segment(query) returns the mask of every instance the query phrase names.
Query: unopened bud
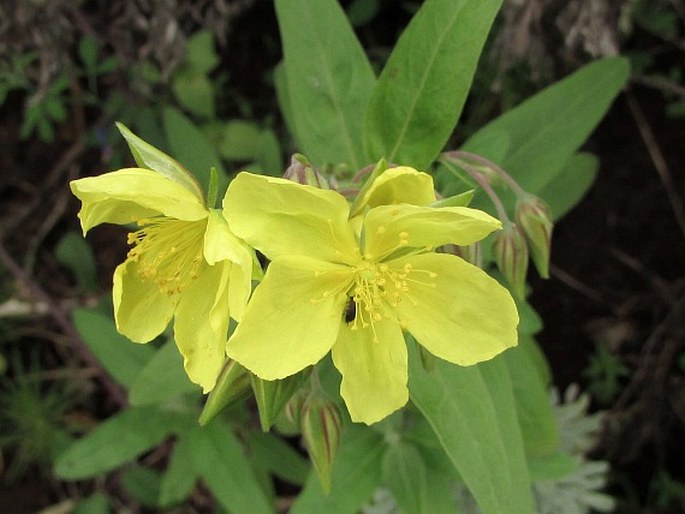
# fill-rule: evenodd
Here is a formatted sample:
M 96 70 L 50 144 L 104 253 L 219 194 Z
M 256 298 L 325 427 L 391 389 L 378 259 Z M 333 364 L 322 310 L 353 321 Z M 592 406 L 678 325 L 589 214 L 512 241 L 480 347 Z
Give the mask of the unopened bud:
M 309 162 L 307 158 L 302 154 L 296 153 L 291 158 L 291 164 L 286 170 L 284 174 L 284 178 L 304 185 L 309 185 L 323 189 L 330 189 L 330 185 L 323 175 L 318 172 Z
M 252 386 L 258 408 L 261 428 L 265 432 L 269 431 L 275 422 L 279 414 L 286 404 L 303 383 L 304 379 L 309 374 L 310 370 L 306 370 L 292 376 L 279 380 L 270 381 L 261 379 L 256 376 L 252 375 Z
M 549 264 L 551 249 L 551 240 L 553 228 L 552 216 L 550 208 L 543 200 L 536 196 L 527 194 L 517 202 L 516 209 L 516 220 L 518 225 L 525 235 L 528 245 L 531 257 L 541 277 L 545 278 L 549 278 Z
M 220 412 L 230 404 L 240 399 L 247 397 L 249 393 L 250 377 L 250 373 L 241 365 L 237 362 L 229 359 L 224 366 L 218 378 L 215 386 L 209 395 L 199 418 L 199 424 L 204 426 Z
M 465 246 L 449 245 L 450 253 L 457 255 L 466 261 L 478 267 L 482 267 L 483 260 L 482 253 L 482 246 L 480 240 L 470 245 Z
M 519 227 L 515 223 L 506 222 L 502 231 L 496 233 L 492 249 L 497 266 L 507 280 L 516 296 L 523 298 L 525 293 L 525 287 L 529 256 L 529 251 L 525 236 Z
M 301 413 L 303 405 L 310 393 L 310 391 L 305 389 L 300 389 L 293 394 L 286 404 L 283 411 L 285 419 L 292 425 L 299 428 L 301 424 Z
M 302 432 L 307 449 L 323 489 L 326 494 L 330 491 L 331 473 L 336 453 L 340 442 L 342 419 L 337 406 L 322 392 L 316 391 L 311 393 L 302 406 L 301 417 Z

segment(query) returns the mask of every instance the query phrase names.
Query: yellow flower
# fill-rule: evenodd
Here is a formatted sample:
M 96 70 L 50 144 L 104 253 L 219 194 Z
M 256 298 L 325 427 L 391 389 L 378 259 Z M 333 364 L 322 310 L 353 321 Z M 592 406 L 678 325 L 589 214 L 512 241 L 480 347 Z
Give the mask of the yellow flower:
M 198 190 L 184 185 L 150 169 L 130 168 L 70 182 L 71 190 L 83 203 L 79 215 L 84 235 L 93 227 L 102 223 L 137 224 L 138 228 L 127 236 L 132 247 L 125 261 L 115 269 L 113 291 L 114 311 L 117 330 L 137 343 L 145 343 L 160 335 L 174 316 L 174 337 L 184 360 L 184 367 L 191 380 L 201 385 L 206 392 L 212 389 L 225 359 L 225 347 L 229 318 L 241 319 L 250 291 L 252 260 L 244 244 L 233 235 L 220 212 L 206 208 Z
M 518 314 L 509 293 L 483 271 L 456 256 L 433 251 L 448 242 L 465 246 L 481 239 L 501 225 L 486 213 L 464 207 L 433 208 L 405 203 L 369 206 L 360 225 L 349 220 L 350 208 L 341 194 L 275 178 L 240 173 L 231 183 L 225 199 L 224 214 L 234 232 L 272 260 L 261 284 L 256 289 L 241 321 L 227 344 L 228 355 L 265 380 L 282 379 L 318 362 L 331 349 L 334 364 L 342 375 L 341 393 L 353 420 L 371 424 L 385 417 L 408 402 L 407 379 L 407 351 L 402 330 L 408 330 L 422 346 L 435 355 L 455 364 L 468 365 L 487 360 L 517 343 Z

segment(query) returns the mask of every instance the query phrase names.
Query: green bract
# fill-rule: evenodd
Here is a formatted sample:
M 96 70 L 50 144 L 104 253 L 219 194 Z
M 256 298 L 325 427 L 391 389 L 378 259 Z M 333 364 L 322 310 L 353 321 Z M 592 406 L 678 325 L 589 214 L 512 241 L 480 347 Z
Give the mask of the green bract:
M 71 191 L 83 202 L 79 215 L 84 233 L 100 223 L 135 224 L 140 228 L 129 234 L 129 243 L 133 245 L 125 261 L 117 267 L 114 276 L 113 298 L 117 330 L 136 342 L 147 343 L 161 333 L 173 316 L 175 339 L 183 358 L 186 371 L 192 381 L 201 385 L 206 392 L 212 389 L 225 359 L 225 344 L 230 314 L 236 321 L 241 318 L 250 291 L 252 260 L 246 246 L 232 234 L 220 212 L 206 208 L 200 196 L 182 185 L 155 171 L 141 168 L 130 168 L 71 182 Z
M 372 424 L 407 403 L 407 350 L 402 330 L 410 331 L 419 343 L 433 354 L 454 364 L 469 365 L 486 360 L 517 344 L 518 312 L 508 292 L 486 273 L 454 255 L 434 252 L 437 247 L 447 244 L 470 245 L 500 227 L 500 222 L 481 211 L 464 207 L 435 208 L 392 201 L 390 179 L 401 181 L 413 176 L 425 187 L 416 195 L 420 200 L 433 184 L 429 176 L 404 167 L 369 189 L 369 197 L 384 197 L 382 201 L 364 205 L 356 219 L 350 220 L 350 208 L 344 197 L 334 192 L 275 178 L 241 172 L 228 187 L 223 210 L 233 232 L 267 256 L 272 261 L 261 284 L 255 290 L 242 320 L 227 344 L 228 355 L 265 380 L 284 378 L 318 362 L 331 349 L 334 364 L 342 375 L 341 393 L 353 420 Z

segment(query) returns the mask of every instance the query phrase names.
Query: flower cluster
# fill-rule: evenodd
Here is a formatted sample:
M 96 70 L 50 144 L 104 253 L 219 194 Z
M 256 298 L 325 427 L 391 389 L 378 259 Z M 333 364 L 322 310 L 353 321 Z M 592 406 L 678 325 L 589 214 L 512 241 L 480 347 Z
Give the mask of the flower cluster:
M 498 220 L 479 210 L 437 203 L 431 176 L 408 167 L 395 167 L 373 175 L 352 204 L 340 193 L 288 180 L 241 172 L 232 180 L 223 200 L 223 210 L 209 208 L 191 176 L 172 159 L 127 135 L 139 166 L 72 182 L 72 192 L 83 202 L 79 215 L 84 233 L 100 223 L 136 224 L 128 238 L 131 247 L 127 259 L 115 270 L 113 293 L 117 329 L 137 343 L 152 341 L 174 318 L 174 334 L 189 378 L 211 392 L 227 358 L 238 362 L 258 378 L 270 381 L 288 377 L 316 364 L 329 353 L 342 378 L 340 392 L 353 421 L 373 424 L 408 403 L 408 356 L 403 332 L 410 332 L 416 341 L 434 356 L 459 365 L 470 365 L 489 359 L 517 343 L 518 313 L 508 291 L 481 269 L 442 249 L 446 245 L 471 245 L 502 226 Z M 263 278 L 255 257 L 255 249 L 270 261 Z M 229 338 L 229 317 L 238 323 Z M 252 280 L 261 279 L 252 292 Z

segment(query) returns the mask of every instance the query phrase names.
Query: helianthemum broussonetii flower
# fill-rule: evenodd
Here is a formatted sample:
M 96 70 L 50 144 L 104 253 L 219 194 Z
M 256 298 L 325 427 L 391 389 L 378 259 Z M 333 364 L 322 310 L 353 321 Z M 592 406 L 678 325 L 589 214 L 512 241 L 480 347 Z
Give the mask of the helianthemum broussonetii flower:
M 272 259 L 264 278 L 254 292 L 244 316 L 227 344 L 228 355 L 265 380 L 282 379 L 318 362 L 331 349 L 334 364 L 342 375 L 341 393 L 353 420 L 371 424 L 385 417 L 408 402 L 408 362 L 403 330 L 409 331 L 421 345 L 436 356 L 456 364 L 469 365 L 491 358 L 517 342 L 518 312 L 508 292 L 484 272 L 456 256 L 433 251 L 446 243 L 469 245 L 500 227 L 500 222 L 481 211 L 462 207 L 434 208 L 404 203 L 367 208 L 361 224 L 349 220 L 350 208 L 341 194 L 275 178 L 240 173 L 232 182 L 225 198 L 224 213 L 234 233 Z
M 129 234 L 128 241 L 132 246 L 125 261 L 116 268 L 114 275 L 113 296 L 116 326 L 119 332 L 136 342 L 147 343 L 161 333 L 174 316 L 174 337 L 184 360 L 184 367 L 191 380 L 201 385 L 206 392 L 213 388 L 224 361 L 229 316 L 239 320 L 242 316 L 251 286 L 252 259 L 245 245 L 232 234 L 220 211 L 206 208 L 198 192 L 149 169 L 130 168 L 71 182 L 71 191 L 83 202 L 79 215 L 84 234 L 93 227 L 102 223 L 128 224 L 135 223 L 138 228 Z

